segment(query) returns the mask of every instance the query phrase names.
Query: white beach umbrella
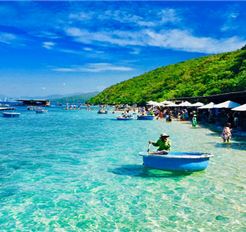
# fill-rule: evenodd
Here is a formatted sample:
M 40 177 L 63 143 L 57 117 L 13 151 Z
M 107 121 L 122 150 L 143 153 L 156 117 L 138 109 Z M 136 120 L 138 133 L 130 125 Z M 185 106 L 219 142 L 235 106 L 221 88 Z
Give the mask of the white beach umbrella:
M 154 105 L 152 104 L 156 102 L 153 101 L 149 101 L 148 100 L 147 105 Z
M 192 104 L 190 102 L 186 101 L 183 102 L 177 106 L 186 107 L 192 106 Z
M 148 104 L 146 105 L 155 106 L 153 107 L 160 106 L 164 106 L 162 105 L 164 104 L 153 101 L 150 101 L 146 103 Z
M 214 108 L 225 108 L 229 109 L 234 108 L 239 106 L 241 105 L 237 103 L 232 101 L 227 101 L 223 102 L 219 104 L 214 105 Z
M 172 102 L 173 103 L 171 103 L 165 106 L 168 107 L 176 107 L 180 106 L 176 104 Z
M 204 106 L 204 104 L 200 102 L 197 102 L 191 105 L 193 107 L 199 107 Z
M 153 105 L 153 106 L 158 107 L 158 106 L 162 106 L 162 104 L 157 102 L 156 101 Z
M 158 103 L 158 106 L 160 106 L 164 107 L 165 105 L 162 103 Z
M 236 107 L 231 110 L 235 111 L 246 111 L 246 104 L 243 104 L 243 105 Z
M 160 103 L 164 105 L 168 105 L 172 103 L 173 103 L 173 102 L 166 100 Z
M 211 102 L 210 103 L 200 107 L 197 109 L 210 109 L 214 108 L 214 104 L 215 103 Z
M 149 101 L 148 100 L 147 105 L 155 106 L 159 104 L 158 102 L 153 101 Z

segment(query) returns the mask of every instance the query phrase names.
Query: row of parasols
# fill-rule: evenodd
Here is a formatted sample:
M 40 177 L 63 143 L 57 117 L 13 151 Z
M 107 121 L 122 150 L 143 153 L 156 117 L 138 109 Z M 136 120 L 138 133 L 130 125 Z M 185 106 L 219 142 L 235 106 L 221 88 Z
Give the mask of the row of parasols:
M 147 105 L 155 107 L 193 107 L 199 109 L 230 109 L 234 111 L 246 111 L 246 104 L 241 105 L 235 102 L 231 101 L 227 101 L 217 104 L 211 102 L 205 105 L 203 103 L 199 102 L 193 103 L 193 104 L 187 101 L 182 102 L 179 104 L 169 101 L 164 101 L 160 103 L 154 101 L 151 101 L 147 102 Z

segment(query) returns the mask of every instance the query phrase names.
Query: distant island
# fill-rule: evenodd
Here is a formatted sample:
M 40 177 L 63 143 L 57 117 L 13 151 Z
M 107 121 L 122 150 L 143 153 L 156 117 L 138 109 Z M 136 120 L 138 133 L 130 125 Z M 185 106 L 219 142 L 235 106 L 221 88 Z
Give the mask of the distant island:
M 162 67 L 156 69 L 112 86 L 106 89 L 97 95 L 91 98 L 88 102 L 92 104 L 143 104 L 150 100 L 160 101 L 172 98 L 185 97 L 206 96 L 234 91 L 246 90 L 246 45 L 242 49 L 230 52 L 207 56 L 186 61 L 175 64 Z

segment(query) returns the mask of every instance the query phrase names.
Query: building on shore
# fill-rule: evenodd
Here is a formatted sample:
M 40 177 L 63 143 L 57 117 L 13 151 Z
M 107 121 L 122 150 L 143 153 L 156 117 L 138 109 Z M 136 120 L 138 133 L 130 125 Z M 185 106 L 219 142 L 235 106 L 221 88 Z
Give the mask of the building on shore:
M 50 106 L 50 101 L 45 99 L 20 99 L 16 101 L 22 102 L 23 105 L 30 106 Z

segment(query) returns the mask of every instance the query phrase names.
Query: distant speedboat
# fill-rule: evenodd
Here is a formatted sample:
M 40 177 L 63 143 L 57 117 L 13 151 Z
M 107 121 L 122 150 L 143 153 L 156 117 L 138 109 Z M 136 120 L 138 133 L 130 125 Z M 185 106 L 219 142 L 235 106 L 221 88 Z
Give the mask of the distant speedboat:
M 109 112 L 106 110 L 100 110 L 96 113 L 101 114 L 107 114 Z
M 154 120 L 155 116 L 151 115 L 138 115 L 137 118 L 137 120 Z
M 133 120 L 133 117 L 131 116 L 121 116 L 117 117 L 117 120 Z
M 49 111 L 42 108 L 38 108 L 34 111 L 37 111 L 35 112 L 39 114 L 46 113 Z
M 35 107 L 33 106 L 29 106 L 28 105 L 27 110 L 32 111 L 36 110 L 35 109 Z
M 20 113 L 14 112 L 3 112 L 2 115 L 3 113 L 3 117 L 10 118 L 15 117 L 19 117 L 20 115 Z
M 150 154 L 146 152 L 141 152 L 143 153 L 138 154 L 143 157 L 143 165 L 146 167 L 150 168 L 163 170 L 168 171 L 191 172 L 201 171 L 207 168 L 208 164 L 209 158 L 213 156 L 213 155 L 208 153 L 190 152 L 170 152 L 167 154 L 159 155 L 161 154 Z

